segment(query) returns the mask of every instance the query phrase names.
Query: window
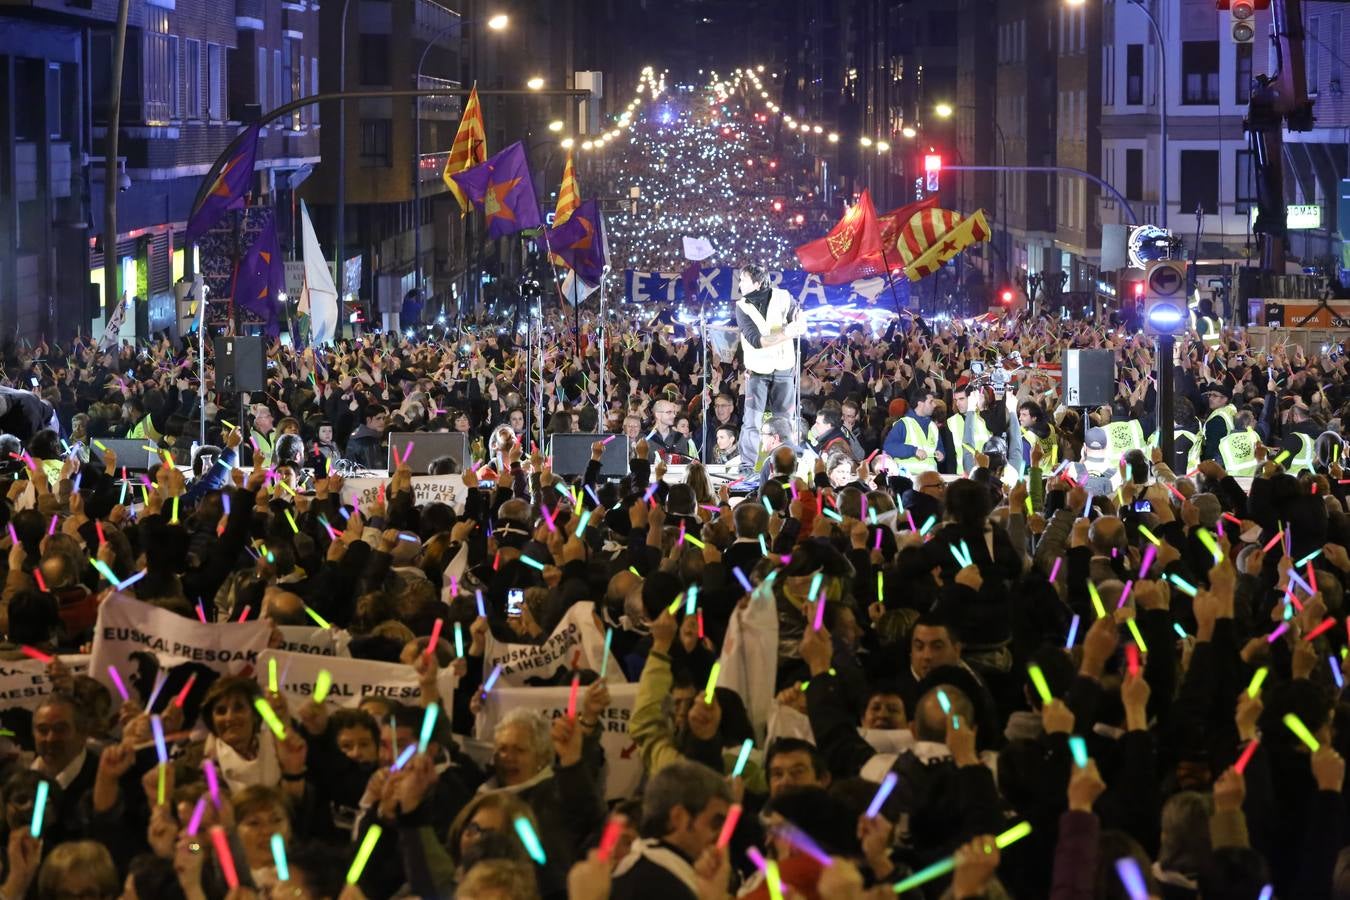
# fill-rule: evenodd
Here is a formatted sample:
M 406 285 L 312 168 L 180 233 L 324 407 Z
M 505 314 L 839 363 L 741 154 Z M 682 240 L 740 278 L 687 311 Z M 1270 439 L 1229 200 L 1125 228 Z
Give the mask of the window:
M 310 88 L 312 93 L 319 93 L 320 89 L 319 84 L 319 61 L 317 56 L 310 58 L 311 73 L 310 82 Z M 309 122 L 313 127 L 319 124 L 320 107 L 316 104 L 308 107 Z
M 224 81 L 222 47 L 218 44 L 207 44 L 207 67 L 208 71 L 207 82 L 208 93 L 207 104 L 207 114 L 209 119 L 219 121 L 225 119 L 222 106 L 223 96 L 222 85 Z
M 301 53 L 297 68 L 298 78 L 296 96 L 300 98 L 307 96 L 306 91 L 307 70 L 306 69 L 306 57 Z M 294 128 L 302 129 L 308 117 L 309 107 L 303 107 L 295 113 Z
M 1308 93 L 1313 94 L 1319 93 L 1321 48 L 1319 44 L 1322 16 L 1311 16 L 1308 20 L 1306 47 L 1307 58 L 1306 65 L 1306 80 Z
M 172 117 L 174 111 L 177 75 L 175 53 L 175 39 L 166 34 L 147 33 L 143 35 L 144 45 L 144 118 L 147 123 L 166 122 Z
M 49 139 L 55 141 L 63 141 L 67 139 L 68 127 L 68 117 L 64 112 L 66 108 L 62 95 L 63 87 L 62 68 L 60 63 L 48 63 L 46 71 L 46 115 L 49 132 Z
M 1180 155 L 1180 213 L 1189 216 L 1199 207 L 1207 214 L 1217 214 L 1219 206 L 1219 152 L 1215 150 L 1181 150 Z
M 186 45 L 186 54 L 185 91 L 187 102 L 186 116 L 191 119 L 200 119 L 202 115 L 201 76 L 201 41 L 187 38 Z
M 1327 54 L 1327 68 L 1328 90 L 1333 94 L 1340 94 L 1342 90 L 1342 58 L 1329 50 Z M 1329 25 L 1321 39 L 1327 47 L 1341 47 L 1342 13 L 1333 13 L 1327 17 L 1329 21 Z
M 1183 91 L 1182 100 L 1183 105 L 1214 105 L 1219 103 L 1219 41 L 1187 41 L 1182 44 Z
M 265 111 L 269 108 L 267 100 L 268 96 L 267 91 L 268 50 L 260 46 L 257 50 L 256 99 L 261 111 Z
M 1103 48 L 1104 59 L 1102 67 L 1103 81 L 1102 90 L 1102 99 L 1103 105 L 1110 106 L 1115 104 L 1115 62 L 1114 47 L 1107 43 Z
M 389 35 L 361 35 L 360 52 L 360 80 L 362 85 L 390 85 Z
M 284 103 L 284 82 L 285 78 L 281 50 L 273 50 L 272 92 L 272 110 Z
M 1237 150 L 1235 157 L 1235 170 L 1236 176 L 1235 195 L 1235 211 L 1239 213 L 1246 213 L 1257 201 L 1252 151 L 1248 150 Z
M 1125 152 L 1125 196 L 1127 200 L 1134 201 L 1143 200 L 1143 150 L 1139 148 L 1127 148 Z
M 1127 88 L 1126 105 L 1143 105 L 1144 81 L 1144 48 L 1142 44 L 1129 44 L 1127 48 Z
M 391 163 L 390 145 L 391 119 L 363 119 L 360 124 L 361 142 L 360 164 L 364 167 L 389 167 Z
M 1235 75 L 1235 101 L 1239 104 L 1249 103 L 1253 76 L 1253 44 L 1236 44 Z

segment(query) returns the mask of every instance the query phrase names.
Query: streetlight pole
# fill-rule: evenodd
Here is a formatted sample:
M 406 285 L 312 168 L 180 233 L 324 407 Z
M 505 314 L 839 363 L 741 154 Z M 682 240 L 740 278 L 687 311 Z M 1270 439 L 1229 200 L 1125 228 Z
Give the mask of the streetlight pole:
M 1168 220 L 1168 129 L 1167 106 L 1169 100 L 1167 79 L 1166 46 L 1158 21 L 1143 0 L 1127 0 L 1142 11 L 1148 20 L 1157 41 L 1159 66 L 1159 84 L 1158 88 L 1159 104 L 1161 165 L 1160 170 L 1159 225 L 1166 229 Z
M 343 333 L 343 307 L 345 296 L 343 273 L 345 258 L 345 155 L 346 143 L 345 120 L 345 103 L 338 104 L 336 178 L 335 199 L 334 280 L 338 290 L 337 304 L 339 312 L 335 335 L 339 339 Z M 346 33 L 348 13 L 351 0 L 343 0 L 340 16 L 339 64 L 338 93 L 346 93 L 346 60 L 347 42 Z

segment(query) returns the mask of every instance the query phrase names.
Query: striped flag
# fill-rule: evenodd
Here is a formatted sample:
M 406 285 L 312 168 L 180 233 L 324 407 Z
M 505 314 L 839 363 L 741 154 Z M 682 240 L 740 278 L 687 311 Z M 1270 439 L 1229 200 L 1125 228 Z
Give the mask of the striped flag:
M 471 90 L 442 176 L 445 183 L 460 205 L 464 215 L 472 209 L 472 205 L 466 198 L 458 184 L 452 179 L 453 175 L 485 162 L 487 157 L 485 132 L 481 110 L 475 86 Z
M 900 229 L 896 243 L 906 274 L 911 281 L 917 281 L 934 272 L 943 264 L 971 245 L 989 240 L 991 233 L 982 209 L 966 218 L 951 210 L 929 208 L 915 213 Z
M 573 212 L 580 204 L 578 183 L 575 174 L 572 151 L 568 149 L 565 165 L 552 227 L 557 228 L 567 221 L 571 216 Z M 556 265 L 567 265 L 560 256 L 554 253 L 551 257 L 552 263 Z

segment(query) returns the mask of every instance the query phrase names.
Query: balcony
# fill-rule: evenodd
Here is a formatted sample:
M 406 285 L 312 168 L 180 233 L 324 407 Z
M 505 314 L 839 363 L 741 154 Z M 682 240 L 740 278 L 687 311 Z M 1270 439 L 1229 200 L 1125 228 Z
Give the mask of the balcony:
M 414 7 L 414 21 L 415 37 L 426 40 L 438 33 L 460 23 L 461 19 L 460 13 L 432 0 L 416 0 Z M 460 31 L 455 28 L 450 34 L 443 36 L 442 40 L 458 39 Z
M 463 99 L 455 94 L 437 97 L 424 97 L 418 98 L 420 110 L 419 114 L 422 119 L 431 120 L 459 120 Z M 420 91 L 445 88 L 460 88 L 460 83 L 456 80 L 423 75 L 418 78 L 417 87 Z

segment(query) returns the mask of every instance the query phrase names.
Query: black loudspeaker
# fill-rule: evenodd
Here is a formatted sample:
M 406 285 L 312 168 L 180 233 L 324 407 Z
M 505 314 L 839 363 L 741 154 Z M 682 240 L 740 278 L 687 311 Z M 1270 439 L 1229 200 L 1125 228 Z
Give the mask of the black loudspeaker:
M 1111 404 L 1115 393 L 1115 377 L 1114 350 L 1066 350 L 1063 359 L 1063 384 L 1066 407 L 1097 407 Z
M 427 475 L 432 461 L 442 457 L 450 457 L 456 461 L 460 473 L 464 472 L 469 455 L 469 444 L 468 435 L 457 432 L 442 433 L 420 432 L 395 432 L 388 435 L 389 455 L 388 468 L 391 473 L 397 467 L 392 457 L 395 453 L 402 459 L 410 442 L 414 445 L 408 462 L 414 475 Z
M 1266 327 L 1284 327 L 1285 323 L 1285 308 L 1283 303 L 1267 303 L 1264 308 L 1264 323 Z
M 124 439 L 104 438 L 99 441 L 109 450 L 114 451 L 119 468 L 124 466 L 131 471 L 145 471 L 155 464 L 163 464 L 163 459 L 157 450 L 152 451 L 144 448 L 155 446 L 154 442 L 146 438 L 138 439 Z M 96 447 L 91 447 L 91 453 L 101 456 L 101 451 Z
M 265 367 L 266 359 L 262 338 L 258 336 L 215 337 L 215 370 L 217 389 L 224 392 L 260 392 L 265 389 L 266 373 Z
M 627 437 L 623 435 L 595 434 L 556 434 L 551 437 L 549 452 L 553 461 L 552 471 L 561 476 L 583 475 L 591 459 L 591 446 L 596 441 L 614 438 L 605 444 L 601 462 L 601 477 L 607 479 L 617 479 L 625 477 L 629 472 L 629 461 L 631 450 Z

